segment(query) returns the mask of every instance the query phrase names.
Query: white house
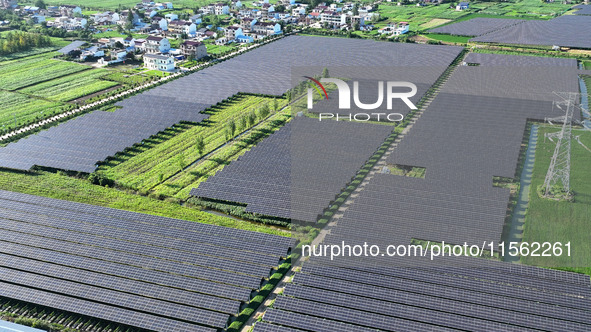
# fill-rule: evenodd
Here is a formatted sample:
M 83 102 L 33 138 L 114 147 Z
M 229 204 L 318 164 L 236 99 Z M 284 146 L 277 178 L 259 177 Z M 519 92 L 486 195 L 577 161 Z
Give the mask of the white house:
M 171 21 L 168 25 L 168 28 L 171 33 L 178 34 L 178 35 L 183 34 L 194 36 L 196 32 L 196 24 L 192 22 L 188 21 L 178 20 L 173 20 L 175 21 Z
M 225 4 L 221 3 L 218 3 L 214 5 L 214 14 L 217 15 L 225 15 L 229 14 L 229 6 Z
M 232 40 L 236 39 L 237 36 L 239 36 L 243 35 L 243 29 L 237 26 L 230 26 L 225 29 L 225 36 L 228 40 Z
M 469 9 L 469 3 L 467 2 L 461 2 L 456 6 L 456 10 L 459 11 L 460 11 L 464 10 Z
M 281 27 L 279 23 L 267 22 L 257 22 L 252 25 L 252 32 L 256 34 L 267 36 L 268 36 L 281 33 Z
M 123 45 L 126 47 L 135 47 L 135 38 L 131 37 L 125 37 L 127 38 L 123 39 Z
M 154 70 L 167 71 L 167 72 L 174 71 L 175 65 L 174 61 L 174 57 L 169 55 L 157 54 L 145 54 L 143 57 L 144 62 L 144 66 L 150 69 Z
M 169 13 L 165 15 L 165 19 L 169 22 L 176 20 L 178 20 L 178 15 L 173 13 Z
M 320 22 L 325 23 L 327 23 L 333 26 L 339 26 L 345 24 L 346 24 L 346 15 L 341 13 L 339 13 L 332 11 L 325 11 L 320 14 Z
M 408 22 L 400 22 L 397 24 L 389 24 L 385 27 L 378 30 L 379 33 L 382 34 L 401 35 L 407 33 L 409 30 L 409 26 Z
M 153 54 L 158 53 L 167 53 L 170 49 L 170 43 L 168 39 L 166 38 L 159 37 L 155 36 L 148 36 L 145 41 L 144 46 L 145 52 Z

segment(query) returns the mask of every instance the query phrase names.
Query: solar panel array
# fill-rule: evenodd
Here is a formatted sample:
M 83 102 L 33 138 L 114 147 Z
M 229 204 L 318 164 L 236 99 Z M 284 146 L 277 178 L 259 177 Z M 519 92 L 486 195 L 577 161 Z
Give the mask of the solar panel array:
M 429 30 L 430 32 L 464 36 L 479 36 L 525 22 L 525 20 L 513 19 L 482 18 L 474 18 L 469 20 L 455 23 L 439 27 Z
M 226 326 L 230 318 L 238 313 L 241 307 L 260 286 L 262 282 L 288 253 L 292 240 L 288 238 L 119 210 L 4 191 L 0 191 L 0 294 L 5 297 L 154 331 L 218 331 Z
M 296 36 L 290 36 L 200 71 L 149 90 L 119 103 L 123 108 L 113 112 L 97 112 L 77 118 L 31 137 L 18 141 L 0 149 L 0 167 L 28 170 L 34 165 L 90 173 L 94 171 L 98 162 L 181 121 L 199 122 L 209 117 L 199 112 L 239 92 L 281 95 L 292 86 L 290 67 L 309 66 L 301 75 L 318 75 L 324 67 L 331 67 L 333 75 L 340 75 L 339 66 L 383 67 L 384 63 L 396 63 L 400 66 L 417 67 L 436 67 L 431 74 L 443 71 L 460 52 L 462 48 L 428 45 L 395 44 L 365 40 Z M 371 58 L 358 50 L 372 50 Z M 314 71 L 311 66 L 315 66 L 319 70 Z
M 341 266 L 337 263 L 314 258 L 304 266 L 274 303 L 273 309 L 268 309 L 261 323 L 257 323 L 253 332 L 278 331 L 284 328 L 299 331 L 509 331 L 586 331 L 591 329 L 591 291 L 588 278 L 568 272 L 562 272 L 489 261 L 488 268 L 430 267 L 419 269 L 385 266 L 370 269 L 361 267 Z
M 540 45 L 569 47 L 580 48 L 591 48 L 591 35 L 587 32 L 591 30 L 591 17 L 582 15 L 565 15 L 546 21 L 530 20 L 526 22 L 470 39 L 473 42 L 482 42 L 508 44 L 531 45 Z
M 390 163 L 426 167 L 426 178 L 414 178 L 376 173 L 324 238 L 322 244 L 377 245 L 383 250 L 389 245 L 410 244 L 413 238 L 454 244 L 473 243 L 482 246 L 482 241 L 500 240 L 509 196 L 508 189 L 492 187 L 492 175 L 513 177 L 526 119 L 539 119 L 552 114 L 552 91 L 573 91 L 577 85 L 576 62 L 541 58 L 520 58 L 514 56 L 469 54 L 465 62 L 481 64 L 458 68 L 426 111 L 388 157 Z M 255 324 L 255 332 L 275 331 L 287 328 L 299 331 L 560 331 L 591 331 L 591 284 L 588 276 L 470 257 L 437 257 L 432 261 L 429 256 L 393 257 L 377 255 L 376 257 L 312 256 L 263 317 L 263 323 Z M 546 82 L 537 82 L 544 76 Z
M 324 121 L 303 117 L 297 117 L 285 126 L 195 189 L 191 190 L 191 195 L 212 199 L 247 204 L 246 211 L 264 215 L 313 222 L 345 186 L 392 131 L 392 126 L 350 122 Z
M 387 163 L 426 167 L 426 179 L 404 178 L 379 174 L 376 179 L 362 194 L 361 201 L 374 205 L 385 204 L 379 199 L 397 198 L 382 209 L 375 208 L 373 221 L 379 225 L 382 220 L 400 220 L 392 223 L 391 227 L 404 227 L 407 232 L 397 231 L 398 235 L 406 242 L 413 238 L 460 243 L 480 244 L 500 240 L 509 197 L 509 189 L 491 187 L 494 175 L 514 179 L 524 130 L 528 119 L 542 120 L 546 117 L 561 116 L 562 111 L 554 107 L 553 102 L 558 98 L 552 91 L 578 91 L 578 83 L 576 61 L 569 59 L 557 59 L 486 54 L 469 54 L 464 61 L 468 63 L 477 63 L 481 66 L 462 66 L 457 69 L 421 118 L 388 157 Z M 344 215 L 353 219 L 348 221 L 353 225 L 358 221 L 362 212 L 357 208 Z M 411 203 L 415 210 L 406 211 L 404 202 Z M 408 218 L 415 221 L 409 225 L 402 221 Z
M 591 5 L 579 5 L 574 7 L 575 9 L 579 9 L 573 13 L 576 15 L 591 15 Z
M 72 51 L 77 49 L 86 43 L 85 41 L 73 41 L 73 42 L 57 51 L 58 52 L 63 54 L 67 54 Z
M 200 122 L 210 116 L 199 112 L 208 106 L 203 104 L 179 101 L 171 97 L 160 97 L 144 96 L 140 99 L 128 99 L 119 103 L 123 108 L 113 112 L 96 111 L 82 116 L 10 144 L 0 149 L 0 167 L 28 170 L 35 165 L 53 168 L 90 173 L 95 171 L 97 163 L 125 149 L 182 121 Z

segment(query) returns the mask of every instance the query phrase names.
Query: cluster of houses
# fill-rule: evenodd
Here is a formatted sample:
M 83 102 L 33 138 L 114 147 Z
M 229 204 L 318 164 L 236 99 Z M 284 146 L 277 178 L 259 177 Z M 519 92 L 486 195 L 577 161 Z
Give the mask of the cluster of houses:
M 144 62 L 144 66 L 150 69 L 154 69 L 164 71 L 174 71 L 176 61 L 187 59 L 201 59 L 207 56 L 207 50 L 204 43 L 197 41 L 188 40 L 181 43 L 179 49 L 172 49 L 168 38 L 156 36 L 149 36 L 144 39 L 136 39 L 132 37 L 128 37 L 100 38 L 97 42 L 86 48 L 77 47 L 73 48 L 67 48 L 69 53 L 72 49 L 80 52 L 79 58 L 83 61 L 92 58 L 98 59 L 98 63 L 106 65 L 123 62 L 131 55 L 135 58 L 142 57 Z

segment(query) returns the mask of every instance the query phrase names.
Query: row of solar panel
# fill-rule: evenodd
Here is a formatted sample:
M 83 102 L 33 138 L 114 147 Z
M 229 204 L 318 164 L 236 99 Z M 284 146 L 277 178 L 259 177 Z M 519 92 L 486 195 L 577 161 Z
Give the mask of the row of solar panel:
M 209 331 L 208 327 L 222 329 L 261 285 L 262 281 L 288 252 L 292 240 L 281 237 L 149 215 L 4 191 L 0 191 L 0 276 L 4 282 L 12 284 L 3 296 L 150 330 L 169 331 L 160 322 L 168 322 L 174 331 Z M 143 317 L 144 324 L 133 320 L 123 321 L 119 312 Z M 12 290 L 23 288 L 31 289 L 31 296 Z M 80 297 L 84 299 L 82 309 L 77 301 Z M 59 306 L 48 305 L 59 300 Z M 97 310 L 95 315 L 86 308 Z

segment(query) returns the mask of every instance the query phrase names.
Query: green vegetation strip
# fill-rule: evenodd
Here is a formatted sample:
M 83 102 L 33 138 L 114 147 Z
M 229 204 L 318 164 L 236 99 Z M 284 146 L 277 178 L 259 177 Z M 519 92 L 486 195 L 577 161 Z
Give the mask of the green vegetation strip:
M 4 91 L 0 91 L 0 133 L 8 129 L 6 128 L 14 128 L 16 122 L 16 127 L 36 121 L 51 114 L 55 114 L 56 110 L 61 104 L 57 102 L 53 102 L 32 97 L 18 93 Z
M 24 93 L 57 101 L 68 101 L 98 92 L 117 85 L 118 83 L 98 79 L 108 73 L 109 70 L 99 69 L 82 72 L 47 81 L 18 91 Z
M 181 199 L 186 199 L 189 195 L 190 190 L 197 187 L 202 182 L 206 181 L 208 177 L 213 175 L 229 163 L 245 153 L 253 147 L 259 142 L 273 133 L 284 125 L 290 118 L 290 113 L 289 108 L 279 113 L 275 114 L 265 121 L 258 127 L 245 135 L 223 147 L 205 160 L 191 166 L 174 176 L 154 188 L 154 192 L 159 195 L 170 196 L 174 196 Z
M 131 192 L 116 190 L 112 188 L 94 185 L 85 178 L 70 176 L 60 172 L 56 173 L 38 171 L 26 173 L 4 170 L 0 170 L 0 189 L 53 198 L 108 207 L 113 208 L 191 221 L 259 232 L 289 237 L 290 233 L 285 231 L 274 229 L 261 225 L 239 221 L 229 218 L 206 213 L 186 205 L 182 206 L 175 202 L 157 200 Z
M 31 57 L 3 62 L 0 68 L 0 89 L 8 90 L 12 91 L 38 83 L 50 80 L 55 78 L 90 69 L 89 66 L 82 65 L 69 62 L 52 59 L 51 55 L 43 54 Z
M 196 161 L 203 155 L 212 151 L 228 141 L 227 126 L 231 123 L 235 123 L 235 132 L 229 136 L 234 136 L 252 127 L 267 116 L 260 111 L 263 107 L 274 102 L 272 98 L 247 95 L 238 95 L 203 112 L 211 115 L 209 119 L 198 124 L 182 124 L 183 130 L 177 130 L 159 135 L 149 140 L 142 145 L 137 145 L 118 155 L 99 168 L 98 173 L 110 179 L 116 179 L 117 185 L 146 192 L 178 173 Z M 202 138 L 205 144 L 203 151 L 199 151 L 196 144 L 198 137 Z M 283 99 L 277 99 L 277 108 L 284 106 L 287 101 Z

